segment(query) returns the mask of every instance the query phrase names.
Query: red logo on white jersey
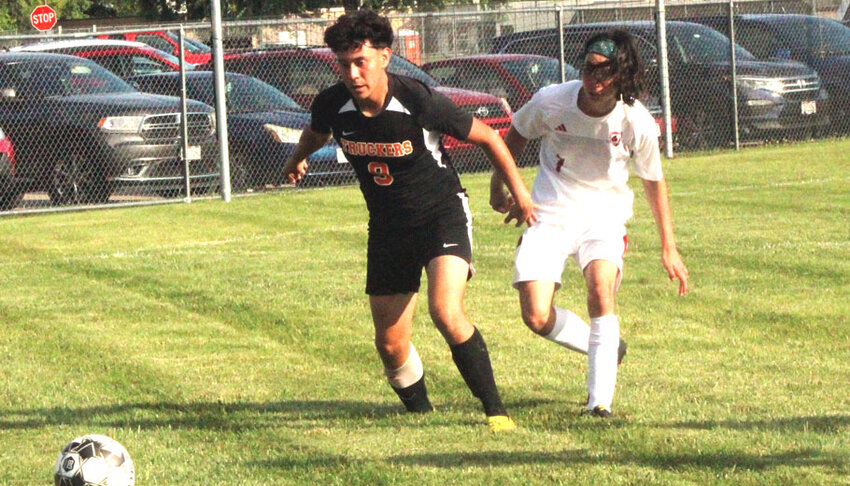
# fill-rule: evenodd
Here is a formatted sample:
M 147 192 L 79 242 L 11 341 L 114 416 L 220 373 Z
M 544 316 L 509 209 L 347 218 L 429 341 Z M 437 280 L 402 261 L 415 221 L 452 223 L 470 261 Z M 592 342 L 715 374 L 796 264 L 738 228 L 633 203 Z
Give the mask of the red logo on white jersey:
M 621 141 L 621 133 L 619 132 L 612 132 L 610 135 L 610 139 L 611 143 L 615 146 L 618 146 Z

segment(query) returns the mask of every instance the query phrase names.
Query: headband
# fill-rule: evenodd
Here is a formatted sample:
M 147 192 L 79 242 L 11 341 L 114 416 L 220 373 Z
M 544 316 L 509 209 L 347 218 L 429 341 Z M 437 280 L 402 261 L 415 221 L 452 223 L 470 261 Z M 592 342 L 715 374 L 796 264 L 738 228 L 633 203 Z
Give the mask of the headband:
M 612 59 L 616 57 L 616 48 L 615 43 L 613 40 L 606 38 L 602 38 L 592 43 L 587 49 L 586 54 L 595 53 L 603 56 L 609 59 Z

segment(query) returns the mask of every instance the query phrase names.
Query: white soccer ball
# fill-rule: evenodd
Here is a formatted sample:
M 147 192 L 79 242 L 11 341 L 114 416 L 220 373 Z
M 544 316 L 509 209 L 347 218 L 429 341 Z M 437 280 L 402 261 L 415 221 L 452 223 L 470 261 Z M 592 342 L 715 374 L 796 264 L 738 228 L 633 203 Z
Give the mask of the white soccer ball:
M 129 454 L 121 444 L 107 436 L 92 434 L 76 438 L 64 447 L 57 460 L 54 476 L 55 486 L 133 486 L 135 482 L 135 472 L 133 463 Z

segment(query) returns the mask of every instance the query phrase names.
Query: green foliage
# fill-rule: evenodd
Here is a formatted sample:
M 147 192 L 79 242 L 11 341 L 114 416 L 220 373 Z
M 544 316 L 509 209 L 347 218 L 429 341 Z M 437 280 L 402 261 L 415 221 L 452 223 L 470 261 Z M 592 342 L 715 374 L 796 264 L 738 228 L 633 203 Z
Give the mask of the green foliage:
M 154 21 L 172 21 L 182 19 L 196 21 L 208 19 L 210 15 L 210 2 L 205 0 L 58 0 L 49 3 L 57 12 L 60 19 L 77 19 L 91 17 L 95 18 L 107 16 L 106 12 L 113 12 L 118 16 L 139 16 Z M 223 0 L 221 4 L 224 19 L 245 19 L 270 17 L 291 14 L 299 14 L 329 7 L 344 7 L 348 10 L 355 9 L 359 6 L 370 7 L 379 11 L 414 9 L 418 11 L 435 11 L 443 8 L 448 3 L 443 0 L 354 0 Z M 29 15 L 34 7 L 43 3 L 39 0 L 9 0 L 6 9 L 0 10 L 0 30 L 31 28 Z M 493 0 L 484 4 L 497 3 L 502 0 Z M 472 0 L 464 0 L 466 4 Z
M 35 8 L 40 5 L 44 5 L 46 2 L 39 0 L 11 0 L 6 3 L 5 9 L 0 10 L 0 31 L 7 30 L 17 29 L 23 32 L 32 33 L 36 33 L 31 24 L 30 15 Z M 47 2 L 56 12 L 58 19 L 73 19 L 86 17 L 85 12 L 91 5 L 91 0 L 58 0 L 56 1 Z
M 510 286 L 513 250 L 519 232 L 487 207 L 487 174 L 464 174 L 475 220 L 475 277 L 469 283 L 465 307 L 487 341 L 501 393 L 520 430 L 500 437 L 489 434 L 479 405 L 460 379 L 444 342 L 429 321 L 425 298 L 419 302 L 413 336 L 425 364 L 435 414 L 406 416 L 385 381 L 373 345 L 369 310 L 364 293 L 366 210 L 357 187 L 294 191 L 233 200 L 0 219 L 0 317 L 4 326 L 0 338 L 0 456 L 3 484 L 48 484 L 57 453 L 68 440 L 84 433 L 104 433 L 125 444 L 137 464 L 137 485 L 266 484 L 582 484 L 747 484 L 845 484 L 850 473 L 850 403 L 847 392 L 850 358 L 846 320 L 850 312 L 850 198 L 847 161 L 850 139 L 686 157 L 666 162 L 679 245 L 691 273 L 692 293 L 681 299 L 661 268 L 658 236 L 647 205 L 638 194 L 618 306 L 629 354 L 620 369 L 614 420 L 603 422 L 578 416 L 584 397 L 585 358 L 532 335 L 521 323 L 516 293 Z M 555 301 L 584 315 L 584 284 L 571 264 Z

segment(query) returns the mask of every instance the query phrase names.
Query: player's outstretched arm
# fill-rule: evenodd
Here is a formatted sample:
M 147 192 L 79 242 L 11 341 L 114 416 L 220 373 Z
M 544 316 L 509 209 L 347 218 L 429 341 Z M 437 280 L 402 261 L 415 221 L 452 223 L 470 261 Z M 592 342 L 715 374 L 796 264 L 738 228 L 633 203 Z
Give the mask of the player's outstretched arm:
M 688 293 L 688 281 L 689 273 L 678 251 L 673 230 L 672 213 L 666 180 L 663 178 L 657 181 L 643 180 L 644 191 L 656 222 L 661 240 L 662 254 L 662 264 L 671 280 L 679 279 L 679 296 Z
M 332 135 L 315 132 L 309 127 L 304 129 L 293 152 L 287 160 L 283 168 L 283 174 L 285 179 L 291 183 L 296 183 L 306 174 L 308 166 L 306 159 L 313 153 L 318 150 L 326 144 Z
M 490 205 L 496 211 L 502 213 L 508 213 L 514 205 L 514 201 L 510 194 L 505 191 L 504 181 L 498 171 L 494 171 L 491 176 L 490 191 Z M 528 141 L 523 137 L 512 127 L 511 127 L 505 137 L 504 142 L 515 161 L 521 154 Z M 510 221 L 509 218 L 506 222 Z
M 511 204 L 506 200 L 501 202 L 493 200 L 493 183 L 491 179 L 491 207 L 495 201 L 498 206 L 505 208 L 508 213 L 506 223 L 515 218 L 518 226 L 524 223 L 530 225 L 537 221 L 537 215 L 527 187 L 521 177 L 515 162 L 505 143 L 493 129 L 477 119 L 473 119 L 473 125 L 466 140 L 483 148 L 495 170 L 494 177 L 499 177 L 507 186 L 512 198 Z M 495 205 L 494 209 L 499 210 Z

